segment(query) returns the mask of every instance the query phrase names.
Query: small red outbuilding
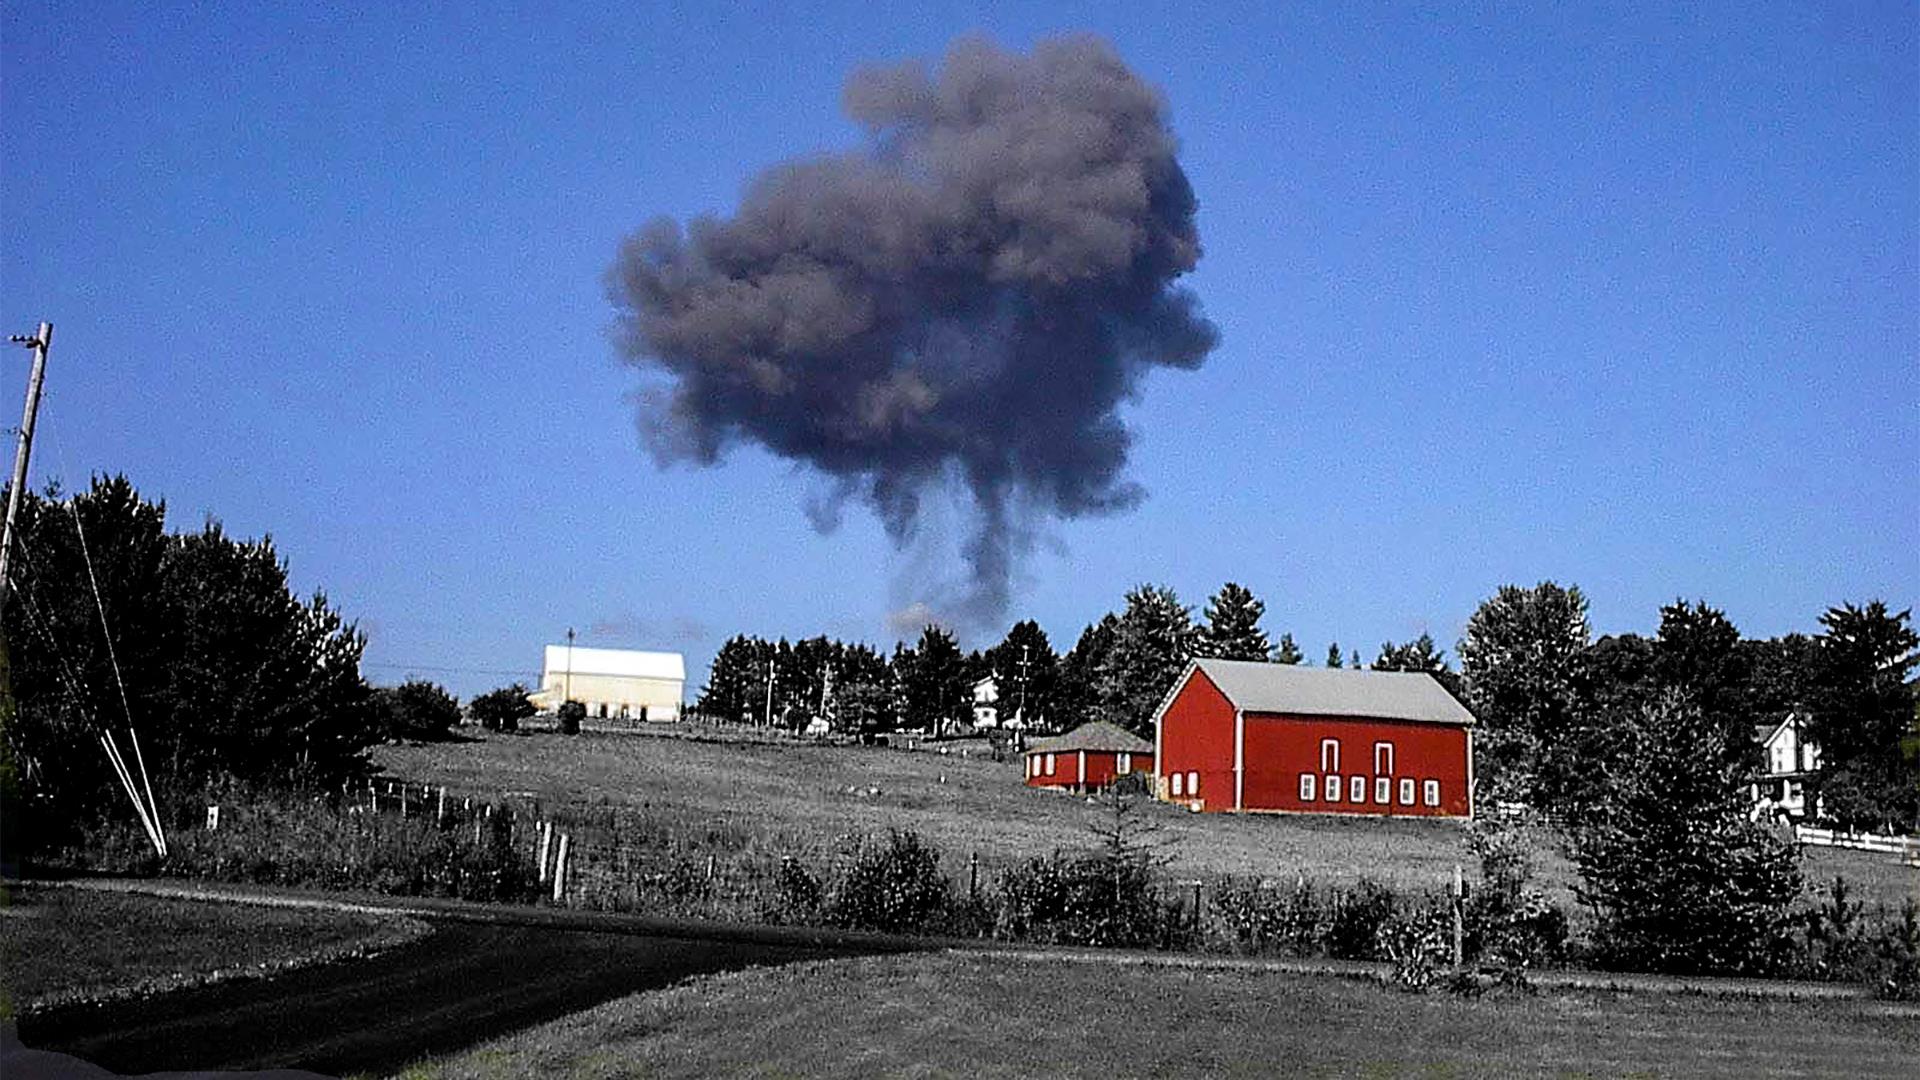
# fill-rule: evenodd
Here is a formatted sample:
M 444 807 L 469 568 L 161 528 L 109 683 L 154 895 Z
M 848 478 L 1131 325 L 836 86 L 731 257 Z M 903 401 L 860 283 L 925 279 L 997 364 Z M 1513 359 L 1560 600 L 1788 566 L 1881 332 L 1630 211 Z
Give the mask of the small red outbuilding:
M 1153 745 L 1110 723 L 1095 722 L 1085 724 L 1062 736 L 1035 740 L 1025 752 L 1027 786 L 1048 787 L 1087 791 L 1105 787 L 1119 777 L 1132 772 L 1152 773 L 1154 760 Z
M 1311 668 L 1270 663 L 1201 659 L 1190 664 L 1155 714 L 1155 796 L 1202 811 L 1322 813 L 1472 817 L 1472 714 L 1430 674 Z

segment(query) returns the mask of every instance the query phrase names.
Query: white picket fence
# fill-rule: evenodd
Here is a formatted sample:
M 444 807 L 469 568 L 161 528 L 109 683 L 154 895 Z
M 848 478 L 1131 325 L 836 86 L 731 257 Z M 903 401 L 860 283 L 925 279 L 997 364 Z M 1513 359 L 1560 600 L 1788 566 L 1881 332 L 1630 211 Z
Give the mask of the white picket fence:
M 1900 856 L 1902 861 L 1911 865 L 1920 865 L 1920 839 L 1861 833 L 1847 833 L 1796 824 L 1794 831 L 1796 840 L 1800 843 L 1888 853 Z

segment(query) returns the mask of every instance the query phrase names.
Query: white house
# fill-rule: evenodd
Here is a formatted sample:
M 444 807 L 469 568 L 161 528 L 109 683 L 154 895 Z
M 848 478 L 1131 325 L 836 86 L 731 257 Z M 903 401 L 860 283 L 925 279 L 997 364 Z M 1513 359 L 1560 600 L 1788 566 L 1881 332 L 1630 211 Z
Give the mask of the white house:
M 1754 804 L 1752 813 L 1757 820 L 1784 817 L 1798 820 L 1809 816 L 1805 789 L 1806 781 L 1818 770 L 1820 759 L 1818 747 L 1806 739 L 1801 730 L 1803 719 L 1799 714 L 1789 714 L 1783 719 L 1757 725 L 1755 733 L 1765 755 L 1763 768 L 1749 788 Z
M 670 721 L 679 718 L 685 683 L 684 657 L 678 653 L 579 647 L 547 644 L 540 688 L 529 695 L 529 700 L 542 711 L 554 711 L 567 699 L 583 703 L 590 719 L 621 719 L 633 721 Z
M 992 729 L 999 726 L 998 715 L 998 690 L 996 678 L 991 674 L 973 683 L 972 693 L 973 709 L 973 725 L 976 730 Z

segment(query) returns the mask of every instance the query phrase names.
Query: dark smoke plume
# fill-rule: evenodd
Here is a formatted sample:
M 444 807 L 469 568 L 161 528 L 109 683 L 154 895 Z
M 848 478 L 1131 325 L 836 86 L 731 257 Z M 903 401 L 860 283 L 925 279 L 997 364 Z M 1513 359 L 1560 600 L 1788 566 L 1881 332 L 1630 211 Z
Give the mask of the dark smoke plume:
M 1101 39 L 1078 37 L 1042 43 L 1027 57 L 974 38 L 955 42 L 935 74 L 915 63 L 858 70 L 844 87 L 844 108 L 870 135 L 864 152 L 813 157 L 775 166 L 753 180 L 732 219 L 656 220 L 627 240 L 608 278 L 624 351 L 633 362 L 671 374 L 672 391 L 645 407 L 642 423 L 659 458 L 714 462 L 729 445 L 745 439 L 825 474 L 833 489 L 825 505 L 809 507 L 817 525 L 830 526 L 844 500 L 857 496 L 875 508 L 896 544 L 911 540 L 923 498 L 954 477 L 970 492 L 978 518 L 963 546 L 973 585 L 962 612 L 974 620 L 998 616 L 1007 603 L 1013 559 L 1027 544 L 1031 514 L 1068 518 L 1129 508 L 1143 493 L 1123 475 L 1131 437 L 1116 411 L 1154 366 L 1198 367 L 1218 337 L 1190 292 L 1173 285 L 1199 258 L 1193 190 L 1177 161 L 1163 101 Z

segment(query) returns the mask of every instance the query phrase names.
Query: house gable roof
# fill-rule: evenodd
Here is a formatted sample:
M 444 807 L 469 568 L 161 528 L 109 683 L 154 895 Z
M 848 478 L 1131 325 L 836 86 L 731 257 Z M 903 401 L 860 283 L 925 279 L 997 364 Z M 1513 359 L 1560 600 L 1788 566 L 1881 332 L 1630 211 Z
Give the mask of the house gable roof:
M 1027 750 L 1028 754 L 1036 753 L 1090 751 L 1152 754 L 1152 744 L 1108 722 L 1097 721 L 1081 725 L 1072 731 L 1060 736 L 1035 740 Z
M 1194 671 L 1203 672 L 1237 710 L 1249 713 L 1283 713 L 1300 715 L 1358 717 L 1470 726 L 1475 723 L 1473 715 L 1429 673 L 1312 668 L 1284 664 L 1204 658 L 1193 661 L 1186 675 L 1176 683 L 1176 692 L 1190 680 Z M 1174 695 L 1170 694 L 1159 710 L 1163 714 Z

